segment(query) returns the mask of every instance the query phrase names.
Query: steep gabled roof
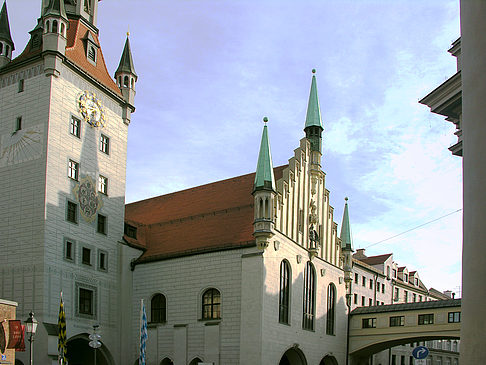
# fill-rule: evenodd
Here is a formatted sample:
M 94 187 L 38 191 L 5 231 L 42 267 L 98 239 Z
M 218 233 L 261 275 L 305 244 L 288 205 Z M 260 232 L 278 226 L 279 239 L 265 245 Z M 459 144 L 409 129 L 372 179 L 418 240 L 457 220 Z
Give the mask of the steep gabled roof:
M 132 56 L 129 39 L 127 35 L 126 40 L 122 54 L 119 64 L 119 65 L 115 73 L 124 72 L 134 74 L 132 75 L 137 76 L 135 70 L 133 61 Z
M 66 58 L 81 70 L 98 81 L 107 88 L 122 98 L 121 92 L 107 70 L 101 47 L 97 52 L 97 61 L 95 65 L 87 60 L 86 43 L 85 39 L 89 36 L 95 40 L 94 44 L 100 44 L 98 35 L 90 30 L 78 19 L 69 20 L 69 26 L 67 30 L 67 41 L 65 54 Z M 12 67 L 24 61 L 37 57 L 42 53 L 40 49 L 32 50 L 31 44 L 32 40 L 30 40 L 21 54 L 9 63 L 6 67 Z
M 392 253 L 387 253 L 389 254 L 385 254 L 374 256 L 370 256 L 364 259 L 360 259 L 360 261 L 362 261 L 368 264 L 369 265 L 374 265 L 383 264 L 391 255 L 392 257 Z
M 125 221 L 137 227 L 137 240 L 124 236 L 125 240 L 133 245 L 147 249 L 137 261 L 139 263 L 192 254 L 251 246 L 255 244 L 253 236 L 253 225 L 254 213 L 252 191 L 255 173 L 245 175 L 173 193 L 128 204 L 125 207 Z M 275 175 L 281 178 L 283 170 L 287 165 L 274 168 Z

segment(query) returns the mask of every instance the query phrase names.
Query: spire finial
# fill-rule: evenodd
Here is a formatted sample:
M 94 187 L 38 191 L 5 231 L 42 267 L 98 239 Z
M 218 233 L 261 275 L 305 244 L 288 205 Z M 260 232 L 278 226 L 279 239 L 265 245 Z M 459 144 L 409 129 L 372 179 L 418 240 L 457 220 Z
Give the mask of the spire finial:
M 263 121 L 265 124 L 265 126 L 268 121 L 268 119 L 269 118 L 265 117 L 264 116 Z
M 316 73 L 316 69 L 314 67 L 312 70 L 313 75 L 314 74 Z
M 345 200 L 347 204 L 348 198 L 349 197 L 345 197 Z
M 127 34 L 126 32 L 127 38 L 130 36 L 129 24 L 127 27 Z

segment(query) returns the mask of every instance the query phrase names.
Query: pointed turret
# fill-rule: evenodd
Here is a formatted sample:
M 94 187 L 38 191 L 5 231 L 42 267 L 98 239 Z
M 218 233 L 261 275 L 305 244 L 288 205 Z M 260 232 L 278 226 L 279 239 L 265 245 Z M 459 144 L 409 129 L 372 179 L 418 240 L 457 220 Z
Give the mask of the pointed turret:
M 319 103 L 317 89 L 315 73 L 317 71 L 313 68 L 312 73 L 313 73 L 306 117 L 305 127 L 304 130 L 306 134 L 306 138 L 310 141 L 311 145 L 311 151 L 322 153 L 322 132 L 323 130 Z M 320 157 L 319 162 L 320 164 Z
M 47 6 L 44 10 L 42 16 L 46 17 L 48 16 L 61 17 L 67 20 L 67 17 L 65 9 L 64 0 L 50 0 Z
M 269 240 L 274 234 L 274 222 L 273 218 L 276 195 L 275 182 L 268 135 L 267 126 L 268 119 L 265 117 L 263 120 L 265 124 L 262 135 L 253 191 L 254 201 L 254 235 L 257 245 L 261 249 L 265 249 L 269 244 Z
M 8 15 L 7 9 L 6 2 L 4 2 L 0 13 L 0 67 L 2 67 L 6 64 L 10 62 L 12 58 L 12 52 L 15 48 L 14 47 L 14 43 L 11 36 Z
M 354 251 L 352 241 L 351 228 L 349 220 L 348 205 L 348 199 L 346 196 L 345 200 L 345 204 L 342 223 L 341 230 L 340 238 L 341 240 L 341 246 L 343 251 Z
M 49 0 L 47 6 L 43 9 L 42 18 L 44 32 L 42 35 L 42 50 L 50 52 L 44 57 L 45 63 L 44 71 L 46 75 L 50 75 L 59 76 L 60 72 L 60 64 L 62 63 L 62 59 L 59 55 L 65 56 L 66 44 L 66 36 L 68 24 L 68 20 L 64 5 L 64 0 Z M 34 38 L 32 38 L 32 45 L 34 48 Z M 38 33 L 33 31 L 32 36 Z
M 131 108 L 126 108 L 127 112 L 124 116 L 124 119 L 127 124 L 130 122 L 130 113 L 134 111 L 133 105 L 136 92 L 135 87 L 138 77 L 135 71 L 130 45 L 129 38 L 129 34 L 127 31 L 127 36 L 125 44 L 120 61 L 119 65 L 115 73 L 115 78 L 117 85 L 120 89 L 124 98 L 127 103 Z
M 269 120 L 265 117 L 264 119 L 265 125 L 263 130 L 259 154 L 254 185 L 254 190 L 265 189 L 275 191 L 275 185 L 273 169 L 270 147 L 266 122 Z
M 352 252 L 354 251 L 352 241 L 351 227 L 350 225 L 348 207 L 348 199 L 346 196 L 340 237 L 341 241 L 342 261 L 343 259 L 344 278 L 347 290 L 348 290 L 350 294 L 350 290 L 352 279 Z M 347 300 L 350 301 L 349 297 Z M 350 305 L 350 303 L 347 304 Z

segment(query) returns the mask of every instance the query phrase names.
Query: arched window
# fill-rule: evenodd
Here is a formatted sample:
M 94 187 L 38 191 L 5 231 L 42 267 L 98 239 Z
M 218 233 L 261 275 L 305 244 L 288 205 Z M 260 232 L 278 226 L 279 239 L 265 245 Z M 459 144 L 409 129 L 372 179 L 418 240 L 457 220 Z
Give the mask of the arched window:
M 46 21 L 46 25 L 45 30 L 46 33 L 50 32 L 50 22 L 48 21 Z
M 211 288 L 203 292 L 202 301 L 202 319 L 206 320 L 209 319 L 221 319 L 220 313 L 221 307 L 221 298 L 220 293 L 217 289 Z
M 53 20 L 52 28 L 52 32 L 55 33 L 59 32 L 58 31 L 58 22 L 55 20 Z
M 290 290 L 290 265 L 287 260 L 282 260 L 280 267 L 280 282 L 279 305 L 279 322 L 282 323 L 289 324 L 289 312 Z
M 193 359 L 189 364 L 190 365 L 197 365 L 201 362 L 203 361 L 197 357 Z
M 61 23 L 60 31 L 61 35 L 65 36 L 64 32 L 65 28 L 65 27 L 64 23 Z
M 9 45 L 6 45 L 6 51 L 5 55 L 8 57 L 9 56 L 9 52 L 10 48 Z
M 165 296 L 162 294 L 156 294 L 152 297 L 151 302 L 151 322 L 154 323 L 162 323 L 166 322 L 166 309 L 167 309 Z
M 0 42 L 0 56 L 3 52 L 3 44 L 4 43 Z
M 133 90 L 134 86 L 134 80 L 135 79 L 131 78 L 131 87 Z
M 124 79 L 124 86 L 127 87 L 129 86 L 129 80 L 128 76 L 125 76 Z
M 330 335 L 334 335 L 335 331 L 335 311 L 336 293 L 336 289 L 333 283 L 330 283 L 328 287 L 327 294 L 327 317 L 326 330 L 326 334 Z
M 315 273 L 314 268 L 311 262 L 307 262 L 306 267 L 304 273 L 304 281 L 303 304 L 303 320 L 302 325 L 303 329 L 310 330 L 314 330 L 315 304 Z
M 122 79 L 120 75 L 118 78 L 118 86 L 121 87 L 122 85 Z

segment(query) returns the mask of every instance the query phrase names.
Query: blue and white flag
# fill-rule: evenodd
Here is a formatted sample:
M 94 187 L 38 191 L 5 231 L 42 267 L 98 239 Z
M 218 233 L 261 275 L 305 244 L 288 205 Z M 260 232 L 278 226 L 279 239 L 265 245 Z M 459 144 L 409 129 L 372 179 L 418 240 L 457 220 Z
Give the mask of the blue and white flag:
M 147 330 L 147 320 L 145 308 L 142 298 L 141 302 L 141 306 L 140 335 L 140 346 L 139 365 L 146 365 L 146 352 Z

